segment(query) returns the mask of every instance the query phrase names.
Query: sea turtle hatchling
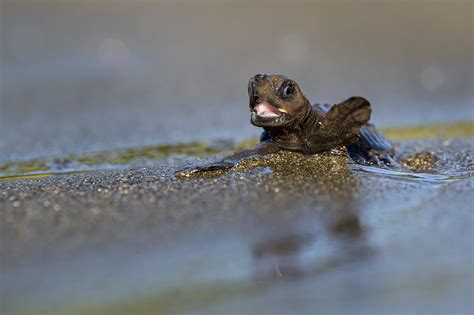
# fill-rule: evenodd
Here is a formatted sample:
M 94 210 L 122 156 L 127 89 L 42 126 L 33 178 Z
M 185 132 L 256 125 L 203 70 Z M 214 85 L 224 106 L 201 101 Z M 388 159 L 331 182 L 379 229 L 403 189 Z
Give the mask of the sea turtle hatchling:
M 296 82 L 281 75 L 275 75 L 257 74 L 250 79 L 248 85 L 249 103 L 251 114 L 250 120 L 252 124 L 265 129 L 260 138 L 260 143 L 253 148 L 238 151 L 214 163 L 193 166 L 176 172 L 177 177 L 186 178 L 202 172 L 230 169 L 241 160 L 273 153 L 283 150 L 299 152 L 309 156 L 318 153 L 345 146 L 351 158 L 357 163 L 381 165 L 394 163 L 393 157 L 394 149 L 391 143 L 368 122 L 371 115 L 371 104 L 363 97 L 352 97 L 334 106 L 316 104 L 312 105 L 304 95 Z

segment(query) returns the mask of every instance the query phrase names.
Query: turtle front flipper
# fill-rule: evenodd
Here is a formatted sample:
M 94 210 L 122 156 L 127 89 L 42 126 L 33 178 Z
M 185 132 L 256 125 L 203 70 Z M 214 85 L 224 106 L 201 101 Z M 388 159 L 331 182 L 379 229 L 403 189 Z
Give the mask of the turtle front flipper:
M 226 171 L 230 169 L 240 162 L 240 161 L 258 156 L 263 156 L 269 154 L 278 152 L 281 149 L 271 141 L 266 141 L 260 143 L 253 148 L 241 150 L 223 158 L 223 159 L 217 162 L 213 162 L 208 164 L 197 165 L 180 170 L 175 173 L 176 178 L 190 178 L 195 177 L 201 175 L 209 174 L 210 172 L 221 171 Z
M 359 136 L 360 128 L 369 121 L 371 114 L 371 105 L 365 98 L 359 97 L 351 97 L 345 101 L 331 107 L 327 113 L 323 114 L 321 120 L 309 136 L 308 145 L 311 153 L 315 153 L 328 150 L 342 145 L 346 146 L 355 142 Z
M 193 166 L 180 170 L 175 173 L 176 178 L 189 178 L 199 175 L 197 174 L 207 173 L 215 171 L 225 171 L 233 167 L 234 163 L 230 161 L 227 161 L 224 160 L 213 163 L 212 163 L 205 165 L 197 165 Z

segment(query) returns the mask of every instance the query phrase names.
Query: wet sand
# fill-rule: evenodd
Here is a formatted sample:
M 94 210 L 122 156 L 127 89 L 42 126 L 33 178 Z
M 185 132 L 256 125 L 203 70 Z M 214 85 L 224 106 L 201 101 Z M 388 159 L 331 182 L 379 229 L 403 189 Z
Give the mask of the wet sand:
M 474 185 L 472 155 L 474 145 L 472 139 L 436 140 L 408 141 L 399 143 L 400 158 L 427 149 L 438 157 L 432 169 L 426 168 L 423 173 L 387 170 L 353 164 L 342 151 L 307 158 L 296 153 L 282 153 L 244 163 L 231 172 L 187 180 L 174 179 L 173 171 L 195 161 L 189 159 L 157 164 L 152 167 L 64 175 L 34 179 L 0 181 L 2 280 L 3 314 L 157 314 L 232 314 L 257 312 L 261 314 L 288 313 L 312 314 L 316 310 L 328 313 L 412 313 L 425 314 L 468 313 L 473 310 L 472 193 Z
M 0 0 L 0 238 L 0 314 L 8 314 L 312 314 L 473 314 L 473 282 L 473 130 L 472 1 L 343 1 L 287 2 L 269 6 L 268 2 L 213 3 L 205 1 L 126 1 Z M 261 132 L 248 122 L 247 80 L 256 73 L 283 73 L 300 83 L 309 101 L 334 104 L 355 94 L 368 98 L 374 107 L 372 122 L 378 127 L 396 126 L 395 135 L 388 131 L 389 138 L 403 140 L 397 144 L 402 164 L 417 172 L 357 166 L 338 153 L 309 158 L 287 153 L 249 162 L 229 173 L 184 181 L 173 178 L 174 171 L 203 157 L 235 149 L 236 143 Z M 397 127 L 440 122 L 425 129 Z M 231 139 L 230 144 L 207 145 L 218 139 Z

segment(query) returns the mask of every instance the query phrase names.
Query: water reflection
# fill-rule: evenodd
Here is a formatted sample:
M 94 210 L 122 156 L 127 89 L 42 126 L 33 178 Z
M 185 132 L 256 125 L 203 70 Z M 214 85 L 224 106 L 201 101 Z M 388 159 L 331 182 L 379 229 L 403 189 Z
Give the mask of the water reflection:
M 256 241 L 251 250 L 255 266 L 254 275 L 257 280 L 266 282 L 292 280 L 305 276 L 329 272 L 344 265 L 348 265 L 362 259 L 367 259 L 372 251 L 364 238 L 365 232 L 361 225 L 359 218 L 354 213 L 349 213 L 342 216 L 336 216 L 332 222 L 328 222 L 325 230 L 319 233 L 303 231 L 298 232 L 298 227 L 288 229 L 280 234 L 273 235 L 261 240 Z
M 256 277 L 258 278 L 274 280 L 285 280 L 303 275 L 303 271 L 298 260 L 300 254 L 304 251 L 306 246 L 314 242 L 313 236 L 309 234 L 306 235 L 302 234 L 290 234 L 286 235 L 283 235 L 274 239 L 268 239 L 256 244 L 253 249 L 253 256 L 256 261 Z
M 365 237 L 367 232 L 364 228 L 359 216 L 362 206 L 354 195 L 358 188 L 359 182 L 345 161 L 345 155 L 338 152 L 311 159 L 292 153 L 286 154 L 281 160 L 277 158 L 269 162 L 273 171 L 268 183 L 277 188 L 278 194 L 272 195 L 272 210 L 271 214 L 267 213 L 257 228 L 260 231 L 251 243 L 250 249 L 254 264 L 254 277 L 258 282 L 269 283 L 297 279 L 302 277 L 330 272 L 335 269 L 369 257 L 372 251 Z M 291 167 L 287 167 L 290 160 Z

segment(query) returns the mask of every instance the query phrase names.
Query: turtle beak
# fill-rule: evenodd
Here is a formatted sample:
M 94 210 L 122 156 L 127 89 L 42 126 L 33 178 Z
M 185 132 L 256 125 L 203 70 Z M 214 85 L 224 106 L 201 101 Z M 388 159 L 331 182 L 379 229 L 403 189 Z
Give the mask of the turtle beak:
M 250 95 L 249 98 L 249 103 L 250 111 L 253 111 L 256 105 L 260 103 L 262 100 L 256 95 Z
M 256 104 L 257 104 L 258 100 L 258 95 L 256 95 L 255 90 L 256 92 L 254 80 L 253 82 L 252 78 L 249 82 L 248 86 L 249 104 L 250 109 L 251 111 Z
M 260 103 L 262 101 L 259 97 L 257 93 L 259 85 L 268 78 L 267 74 L 258 74 L 250 78 L 250 79 L 248 83 L 249 106 L 251 111 L 252 111 L 256 104 Z
M 262 82 L 266 80 L 268 76 L 265 74 L 258 74 L 249 79 L 248 88 L 249 96 L 251 95 L 253 91 L 255 91 Z

